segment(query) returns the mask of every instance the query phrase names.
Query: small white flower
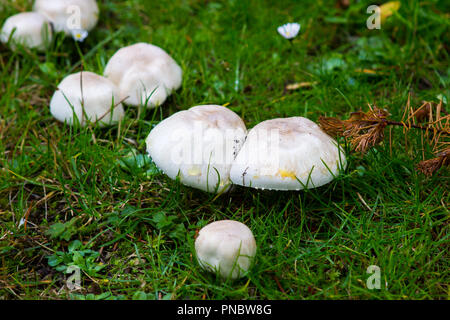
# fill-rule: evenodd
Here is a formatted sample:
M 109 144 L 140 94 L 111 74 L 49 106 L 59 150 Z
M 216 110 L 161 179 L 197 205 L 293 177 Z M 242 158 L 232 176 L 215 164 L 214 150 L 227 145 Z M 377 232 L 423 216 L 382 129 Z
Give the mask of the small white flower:
M 72 30 L 71 31 L 72 37 L 73 37 L 75 41 L 82 42 L 86 39 L 88 35 L 88 31 L 87 31 L 83 29 L 74 29 Z
M 301 26 L 299 23 L 287 23 L 277 28 L 278 33 L 288 40 L 295 38 L 300 30 Z

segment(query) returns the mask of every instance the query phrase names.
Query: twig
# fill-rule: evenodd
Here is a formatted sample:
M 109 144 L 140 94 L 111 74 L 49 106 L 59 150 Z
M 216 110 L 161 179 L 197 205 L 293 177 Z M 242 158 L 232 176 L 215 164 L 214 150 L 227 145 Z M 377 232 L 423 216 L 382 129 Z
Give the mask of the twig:
M 442 101 L 435 106 L 435 112 L 433 113 L 434 105 L 430 102 L 424 102 L 415 112 L 410 105 L 410 98 L 409 96 L 403 117 L 404 121 L 395 121 L 388 118 L 390 114 L 385 110 L 370 106 L 367 112 L 362 111 L 351 113 L 349 119 L 345 120 L 331 117 L 319 117 L 319 123 L 323 130 L 329 134 L 335 136 L 340 136 L 349 139 L 355 151 L 365 153 L 371 148 L 381 143 L 384 139 L 384 132 L 386 127 L 390 126 L 390 153 L 392 145 L 391 127 L 400 127 L 404 128 L 405 136 L 405 146 L 408 146 L 407 132 L 412 129 L 416 129 L 425 132 L 426 142 L 433 146 L 433 150 L 438 155 L 432 159 L 423 161 L 418 165 L 417 169 L 429 177 L 441 167 L 450 165 L 450 151 L 448 139 L 450 136 L 450 115 L 441 116 L 441 112 L 445 111 L 442 106 Z M 423 124 L 416 124 L 415 120 L 422 123 L 425 118 L 429 118 L 427 122 Z M 422 133 L 422 146 L 424 141 Z

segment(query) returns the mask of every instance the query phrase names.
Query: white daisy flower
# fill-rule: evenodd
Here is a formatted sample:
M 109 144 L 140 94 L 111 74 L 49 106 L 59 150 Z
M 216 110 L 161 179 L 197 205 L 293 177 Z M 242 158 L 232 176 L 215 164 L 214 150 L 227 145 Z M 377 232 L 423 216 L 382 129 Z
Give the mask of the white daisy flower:
M 277 28 L 278 33 L 288 40 L 291 40 L 296 37 L 299 31 L 300 31 L 301 25 L 298 23 L 287 23 Z
M 72 30 L 71 31 L 72 37 L 73 37 L 75 41 L 82 42 L 86 39 L 88 35 L 88 31 L 87 31 L 83 29 L 74 29 Z

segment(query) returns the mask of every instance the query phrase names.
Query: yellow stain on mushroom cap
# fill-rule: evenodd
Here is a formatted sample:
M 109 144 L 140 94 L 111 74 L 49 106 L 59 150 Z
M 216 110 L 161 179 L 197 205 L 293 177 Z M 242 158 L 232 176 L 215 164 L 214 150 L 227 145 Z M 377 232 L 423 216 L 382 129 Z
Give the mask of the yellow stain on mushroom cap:
M 278 174 L 283 178 L 290 178 L 294 180 L 297 180 L 295 173 L 291 171 L 288 171 L 280 169 L 279 171 L 278 169 Z
M 230 182 L 230 180 L 228 179 L 224 180 L 221 180 L 219 184 L 219 187 L 222 187 L 229 184 Z
M 188 175 L 191 176 L 200 176 L 201 174 L 201 170 L 198 166 L 195 166 L 191 167 L 188 171 Z

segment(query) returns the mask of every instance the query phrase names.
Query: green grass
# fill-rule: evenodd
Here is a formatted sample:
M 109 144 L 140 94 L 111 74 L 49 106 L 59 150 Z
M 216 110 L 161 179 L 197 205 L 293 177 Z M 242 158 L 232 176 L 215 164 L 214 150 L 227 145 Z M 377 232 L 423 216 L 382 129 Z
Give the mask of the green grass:
M 200 104 L 224 104 L 244 118 L 249 129 L 261 121 L 277 117 L 305 116 L 315 121 L 322 115 L 344 117 L 370 103 L 389 109 L 394 119 L 400 120 L 409 95 L 413 106 L 419 106 L 422 100 L 436 101 L 439 93 L 449 98 L 449 6 L 447 1 L 403 1 L 401 9 L 377 30 L 367 30 L 366 25 L 368 1 L 359 1 L 346 10 L 337 8 L 334 1 L 188 1 L 102 0 L 99 25 L 78 48 L 72 40 L 59 36 L 44 55 L 26 49 L 13 53 L 3 44 L 0 48 L 0 299 L 144 299 L 448 299 L 450 275 L 449 242 L 449 172 L 445 168 L 429 179 L 414 169 L 418 161 L 433 156 L 429 147 L 422 148 L 420 133 L 410 132 L 407 145 L 401 128 L 392 130 L 392 146 L 387 142 L 373 149 L 365 156 L 349 154 L 347 171 L 333 182 L 317 189 L 298 192 L 273 192 L 237 187 L 230 193 L 217 197 L 186 187 L 153 170 L 151 165 L 126 158 L 133 150 L 145 155 L 145 139 L 153 126 L 172 113 Z M 150 42 L 167 50 L 184 70 L 183 87 L 172 95 L 161 108 L 140 113 L 134 108 L 126 107 L 126 118 L 119 125 L 108 128 L 71 128 L 53 119 L 49 111 L 49 101 L 58 83 L 68 74 L 84 69 L 101 74 L 108 60 L 117 49 L 141 41 Z M 235 219 L 248 225 L 254 233 L 258 247 L 256 263 L 247 276 L 237 281 L 223 282 L 214 275 L 203 272 L 196 261 L 193 246 L 196 231 L 208 223 L 220 219 Z M 65 287 L 65 269 L 72 263 L 82 268 L 82 291 L 69 292 Z M 292 45 L 276 33 L 276 27 L 288 21 L 299 21 L 303 27 Z M 0 22 L 19 11 L 31 9 L 31 1 L 19 0 L 0 4 Z M 381 268 L 381 290 L 370 290 L 366 287 L 367 269 L 372 264 Z M 287 83 L 316 82 L 314 86 L 293 91 L 284 90 Z M 358 68 L 376 69 L 383 74 L 373 76 L 354 72 Z M 29 212 L 26 231 L 18 222 Z M 121 160 L 132 162 L 125 167 Z

